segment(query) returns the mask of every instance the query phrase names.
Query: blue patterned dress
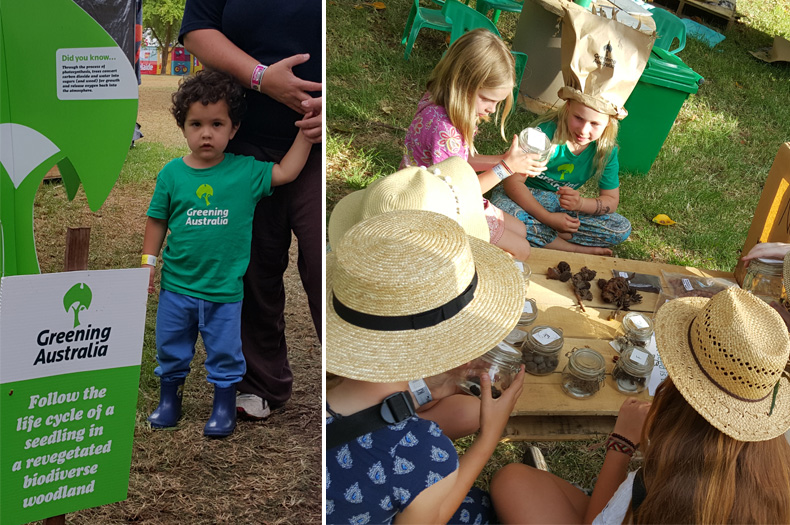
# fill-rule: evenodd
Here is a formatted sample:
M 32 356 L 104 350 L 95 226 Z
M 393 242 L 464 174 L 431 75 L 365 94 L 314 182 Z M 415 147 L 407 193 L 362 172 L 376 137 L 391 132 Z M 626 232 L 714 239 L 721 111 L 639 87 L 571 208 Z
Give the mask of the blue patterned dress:
M 391 425 L 360 437 L 326 452 L 326 524 L 368 524 L 389 523 L 417 497 L 421 491 L 439 481 L 456 470 L 459 466 L 457 453 L 450 439 L 446 437 L 436 423 L 414 416 L 396 425 Z M 449 523 L 485 524 L 489 522 L 491 510 L 489 496 L 483 491 L 474 487 Z M 333 424 L 334 418 L 329 416 L 326 420 L 327 426 Z

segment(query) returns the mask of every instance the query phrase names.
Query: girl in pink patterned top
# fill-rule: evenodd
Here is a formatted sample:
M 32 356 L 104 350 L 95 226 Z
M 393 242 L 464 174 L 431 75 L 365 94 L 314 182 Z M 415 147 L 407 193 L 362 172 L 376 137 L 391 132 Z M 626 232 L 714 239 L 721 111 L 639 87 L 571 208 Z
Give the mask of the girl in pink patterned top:
M 488 30 L 478 29 L 465 34 L 454 43 L 432 72 L 427 85 L 427 91 L 418 104 L 418 110 L 406 134 L 404 156 L 400 167 L 410 165 L 431 166 L 451 156 L 458 156 L 467 161 L 479 174 L 481 193 L 485 193 L 504 179 L 514 174 L 523 180 L 528 176 L 535 176 L 545 170 L 545 163 L 538 163 L 533 154 L 527 154 L 518 147 L 518 138 L 514 136 L 509 149 L 503 156 L 478 155 L 473 142 L 479 121 L 488 121 L 491 114 L 497 115 L 501 107 L 500 133 L 505 141 L 504 124 L 513 104 L 513 90 L 515 79 L 514 59 L 503 41 Z M 518 259 L 525 260 L 529 256 L 530 246 L 526 238 L 526 227 L 522 222 L 498 209 L 486 200 L 482 199 L 490 230 L 490 242 L 509 252 Z

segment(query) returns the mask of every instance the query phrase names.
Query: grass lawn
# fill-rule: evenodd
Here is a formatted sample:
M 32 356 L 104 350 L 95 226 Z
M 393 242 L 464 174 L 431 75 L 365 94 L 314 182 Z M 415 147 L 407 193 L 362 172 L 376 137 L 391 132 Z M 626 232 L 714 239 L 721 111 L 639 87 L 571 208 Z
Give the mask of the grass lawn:
M 739 22 L 725 32 L 723 22 L 703 16 L 703 22 L 724 33 L 727 38 L 713 49 L 691 38 L 678 56 L 706 81 L 686 100 L 650 172 L 644 176 L 622 172 L 620 212 L 631 220 L 634 230 L 628 241 L 615 249 L 615 256 L 730 271 L 735 267 L 768 171 L 780 145 L 790 139 L 790 64 L 781 62 L 768 64 L 755 59 L 748 51 L 771 45 L 775 34 L 790 38 L 790 1 L 738 0 Z M 404 46 L 399 43 L 412 1 L 390 0 L 379 11 L 368 3 L 331 1 L 327 3 L 327 215 L 342 196 L 398 169 L 405 130 L 410 123 L 430 72 L 447 47 L 444 33 L 428 29 L 421 30 L 408 62 L 403 59 Z M 603 458 L 600 450 L 588 450 L 589 443 L 541 443 L 552 471 L 588 487 Z M 482 126 L 475 143 L 482 154 L 502 154 L 508 147 L 490 123 Z M 521 447 L 502 443 L 479 482 L 485 487 L 490 472 L 507 462 L 520 460 Z M 509 137 L 528 125 L 536 116 L 519 107 L 505 130 Z M 503 12 L 498 25 L 505 41 L 511 43 L 519 15 Z M 661 227 L 650 220 L 661 212 L 678 222 L 674 227 Z M 438 7 L 423 0 L 423 7 Z M 469 443 L 460 441 L 461 450 Z

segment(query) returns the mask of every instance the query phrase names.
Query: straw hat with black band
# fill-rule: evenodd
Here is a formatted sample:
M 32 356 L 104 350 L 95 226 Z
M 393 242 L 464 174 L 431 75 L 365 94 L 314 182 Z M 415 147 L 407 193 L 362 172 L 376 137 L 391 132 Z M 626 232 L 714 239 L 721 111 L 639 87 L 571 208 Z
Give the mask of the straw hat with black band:
M 346 231 L 360 221 L 385 212 L 399 210 L 427 210 L 445 215 L 457 221 L 467 233 L 485 241 L 489 240 L 490 236 L 483 208 L 483 201 L 478 178 L 473 168 L 460 157 L 451 157 L 429 168 L 419 167 L 409 167 L 374 181 L 367 188 L 350 194 L 339 201 L 329 217 L 328 232 L 330 246 L 334 249 Z
M 710 298 L 681 298 L 668 302 L 658 310 L 655 321 L 656 340 L 661 359 L 678 390 L 696 411 L 721 432 L 739 441 L 764 441 L 780 436 L 790 429 L 790 382 L 783 374 L 790 352 L 790 335 L 779 314 L 759 298 L 736 287 L 731 287 Z
M 386 212 L 363 221 L 350 228 L 327 257 L 326 358 L 326 371 L 347 378 L 379 383 L 403 381 L 440 374 L 479 357 L 504 339 L 519 319 L 523 305 L 523 277 L 507 254 L 495 246 L 466 234 L 456 222 L 441 214 L 420 210 Z

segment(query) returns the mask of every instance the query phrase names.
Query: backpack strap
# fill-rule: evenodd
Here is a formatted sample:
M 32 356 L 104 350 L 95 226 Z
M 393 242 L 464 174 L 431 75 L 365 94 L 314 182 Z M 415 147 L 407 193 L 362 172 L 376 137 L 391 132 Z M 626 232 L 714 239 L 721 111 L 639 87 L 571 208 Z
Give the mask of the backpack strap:
M 639 507 L 643 502 L 647 494 L 643 476 L 643 471 L 640 467 L 633 479 L 632 491 L 631 506 L 633 514 L 636 514 Z
M 330 412 L 335 419 L 333 423 L 326 427 L 326 450 L 328 451 L 361 436 L 389 425 L 397 424 L 415 415 L 414 404 L 408 391 L 395 393 L 385 398 L 383 402 L 348 416 L 344 416 L 331 411 Z

